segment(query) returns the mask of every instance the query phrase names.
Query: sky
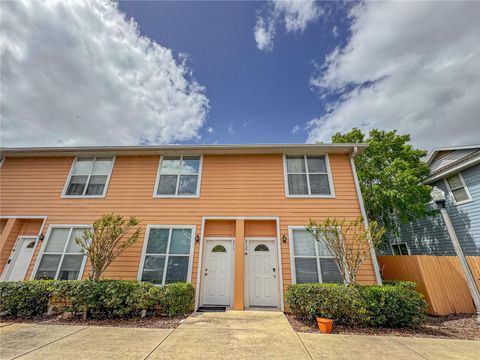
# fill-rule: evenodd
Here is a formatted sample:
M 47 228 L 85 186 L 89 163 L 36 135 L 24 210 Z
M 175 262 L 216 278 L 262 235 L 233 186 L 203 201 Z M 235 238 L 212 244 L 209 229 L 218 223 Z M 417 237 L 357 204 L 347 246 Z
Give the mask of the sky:
M 414 146 L 429 150 L 433 147 L 480 143 L 480 2 L 317 2 L 313 1 L 175 2 L 131 1 L 127 2 L 53 0 L 45 2 L 27 1 L 0 2 L 0 50 L 1 54 L 0 109 L 1 146 L 147 145 L 170 143 L 202 144 L 330 142 L 332 134 L 358 127 L 365 131 L 376 128 L 411 134 Z

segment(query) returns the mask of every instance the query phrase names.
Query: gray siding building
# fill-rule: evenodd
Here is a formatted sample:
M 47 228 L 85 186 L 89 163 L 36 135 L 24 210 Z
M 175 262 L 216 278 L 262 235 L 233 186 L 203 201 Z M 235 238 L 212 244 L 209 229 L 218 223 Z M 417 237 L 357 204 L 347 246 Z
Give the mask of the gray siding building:
M 426 160 L 431 170 L 429 177 L 423 183 L 440 188 L 447 193 L 447 202 L 446 207 L 464 252 L 468 256 L 480 256 L 480 145 L 472 146 L 454 147 L 435 149 L 430 153 Z M 437 214 L 408 224 L 401 224 L 399 234 L 390 236 L 390 248 L 386 250 L 386 254 L 407 255 L 456 255 L 441 216 Z M 434 210 L 436 205 L 432 203 L 427 205 Z

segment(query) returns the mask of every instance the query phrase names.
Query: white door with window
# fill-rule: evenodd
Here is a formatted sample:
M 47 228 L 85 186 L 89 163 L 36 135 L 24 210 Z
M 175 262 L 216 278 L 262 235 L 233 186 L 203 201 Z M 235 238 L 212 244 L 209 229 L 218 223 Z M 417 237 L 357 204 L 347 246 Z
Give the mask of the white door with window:
M 256 306 L 274 307 L 278 306 L 278 268 L 276 259 L 275 242 L 262 240 L 249 240 L 249 249 L 248 253 L 249 259 L 249 306 Z
M 8 261 L 9 266 L 5 278 L 6 281 L 19 281 L 24 280 L 24 278 L 31 260 L 35 246 L 36 241 L 36 237 L 19 237 L 16 242 Z
M 232 257 L 232 240 L 206 240 L 206 248 L 205 265 L 203 269 L 203 282 L 204 286 L 203 293 L 203 305 L 222 305 L 229 306 L 230 304 Z

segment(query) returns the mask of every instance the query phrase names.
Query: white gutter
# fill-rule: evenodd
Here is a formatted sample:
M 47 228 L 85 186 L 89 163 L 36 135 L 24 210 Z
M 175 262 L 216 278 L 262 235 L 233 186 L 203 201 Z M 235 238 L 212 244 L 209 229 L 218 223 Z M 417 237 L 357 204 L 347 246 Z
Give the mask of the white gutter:
M 449 175 L 457 172 L 474 165 L 478 163 L 480 163 L 480 155 L 479 155 L 467 161 L 459 164 L 459 165 L 452 167 L 428 177 L 424 180 L 421 182 L 424 184 L 429 184 L 433 182 L 441 179 Z
M 354 163 L 354 159 L 358 152 L 356 145 L 350 157 L 350 161 L 356 189 L 358 199 L 362 216 L 364 221 L 364 225 L 365 229 L 369 229 L 369 225 L 367 217 L 362 194 L 357 175 L 356 168 Z M 369 236 L 369 243 L 371 256 L 375 274 L 376 281 L 377 285 L 382 285 L 382 280 L 379 266 L 378 261 L 375 250 L 370 238 Z

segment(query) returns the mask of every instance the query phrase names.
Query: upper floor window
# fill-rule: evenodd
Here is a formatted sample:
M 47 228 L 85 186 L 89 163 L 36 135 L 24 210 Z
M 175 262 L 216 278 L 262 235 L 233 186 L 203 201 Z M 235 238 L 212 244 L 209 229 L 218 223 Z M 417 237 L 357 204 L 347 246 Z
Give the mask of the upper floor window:
M 160 197 L 197 197 L 199 193 L 201 166 L 201 156 L 162 156 L 160 163 L 154 195 Z
M 114 159 L 111 157 L 78 157 L 75 160 L 64 191 L 64 196 L 71 197 L 101 197 L 105 195 L 112 169 Z
M 286 176 L 287 196 L 298 197 L 303 197 L 307 196 L 316 197 L 333 197 L 333 189 L 327 155 L 315 156 L 300 155 L 302 156 L 285 156 L 286 166 Z
M 392 250 L 394 255 L 409 255 L 409 251 L 406 243 L 397 243 L 395 244 L 391 244 Z
M 85 264 L 86 256 L 81 250 L 80 246 L 76 244 L 75 238 L 82 236 L 83 232 L 89 226 L 64 226 L 50 225 L 51 229 L 40 254 L 39 259 L 38 266 L 35 272 L 35 279 L 73 280 L 80 280 L 82 276 Z
M 470 195 L 465 183 L 462 175 L 459 173 L 446 179 L 446 183 L 449 190 L 453 197 L 455 204 L 459 204 L 471 201 Z
M 316 241 L 311 233 L 303 228 L 290 228 L 290 232 L 292 261 L 292 270 L 295 283 L 316 283 L 320 282 L 327 283 L 342 283 L 342 277 L 336 263 L 333 255 L 324 243 Z

